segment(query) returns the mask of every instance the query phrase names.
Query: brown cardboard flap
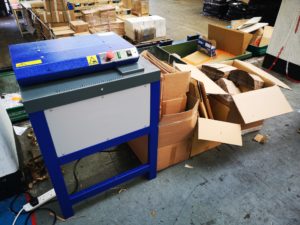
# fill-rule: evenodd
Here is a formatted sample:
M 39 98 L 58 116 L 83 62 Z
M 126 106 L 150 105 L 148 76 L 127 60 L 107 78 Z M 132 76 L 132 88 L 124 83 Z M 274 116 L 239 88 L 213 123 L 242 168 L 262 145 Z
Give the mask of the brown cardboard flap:
M 238 60 L 234 60 L 232 63 L 232 66 L 236 67 L 249 73 L 253 73 L 261 77 L 266 83 L 268 82 L 279 86 L 283 88 L 291 90 L 291 88 L 281 81 L 270 74 L 259 68 L 249 63 L 242 61 Z
M 202 118 L 198 118 L 198 139 L 201 140 L 205 140 L 218 142 L 235 145 L 242 146 L 241 126 L 239 124 L 235 124 L 221 121 L 213 120 Z
M 210 79 L 202 72 L 196 67 L 191 65 L 186 65 L 182 64 L 174 63 L 175 66 L 178 70 L 183 71 L 191 71 L 191 77 L 196 80 L 199 81 L 203 82 L 203 83 L 205 87 L 207 95 L 208 94 L 219 94 L 226 95 L 227 93 Z
M 267 46 L 269 43 L 271 39 L 274 28 L 271 26 L 268 26 L 264 27 L 263 35 L 259 45 L 259 47 Z
M 162 102 L 162 115 L 178 113 L 182 112 L 186 109 L 187 97 L 185 94 L 184 96 L 179 98 L 163 101 Z
M 174 123 L 186 120 L 197 114 L 198 110 L 199 103 L 199 99 L 196 98 L 192 96 L 188 96 L 188 99 L 187 110 L 183 112 L 179 113 L 170 114 L 166 115 L 163 115 L 160 121 L 160 126 L 166 125 L 167 124 Z
M 190 79 L 191 75 L 189 71 L 184 71 L 186 72 L 180 72 L 165 74 L 163 74 L 163 78 L 162 96 L 163 100 L 168 100 L 176 98 L 179 98 L 183 96 L 188 92 L 189 88 Z
M 217 48 L 238 56 L 244 54 L 252 38 L 252 34 L 245 33 L 240 31 L 230 29 L 223 27 L 210 24 L 208 26 L 208 38 L 211 39 L 216 40 L 217 44 Z
M 287 113 L 293 111 L 290 105 L 281 91 L 279 87 L 275 86 L 270 87 L 244 93 L 232 96 L 233 100 L 241 115 L 245 123 L 249 123 L 265 119 Z

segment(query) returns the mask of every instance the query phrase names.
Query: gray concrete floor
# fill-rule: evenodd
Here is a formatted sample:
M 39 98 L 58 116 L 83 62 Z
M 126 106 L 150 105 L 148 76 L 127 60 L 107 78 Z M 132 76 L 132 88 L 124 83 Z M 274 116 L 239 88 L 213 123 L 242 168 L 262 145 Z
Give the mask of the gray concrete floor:
M 260 133 L 268 135 L 269 140 L 264 146 L 251 140 L 256 133 L 249 134 L 244 137 L 244 147 L 238 147 L 224 145 L 160 172 L 157 178 L 150 181 L 140 178 L 121 185 L 93 198 L 87 200 L 75 206 L 75 216 L 65 222 L 58 222 L 58 224 L 74 225 L 85 224 L 94 225 L 103 224 L 114 225 L 169 224 L 184 225 L 188 224 L 211 225 L 234 225 L 238 224 L 257 225 L 300 225 L 300 134 L 296 132 L 300 127 L 300 85 L 289 82 L 279 75 L 273 74 L 293 87 L 293 91 L 282 90 L 295 111 L 291 113 L 267 120 Z M 200 16 L 202 2 L 194 0 L 171 0 L 159 1 L 151 0 L 151 13 L 166 17 L 169 36 L 175 39 L 182 39 L 189 34 L 197 32 L 205 33 L 209 22 L 226 24 L 220 20 Z M 138 162 L 127 146 L 118 147 L 119 152 L 97 154 L 82 160 L 79 164 L 77 172 L 80 182 L 80 189 L 84 187 L 136 165 Z M 64 166 L 65 179 L 70 190 L 74 187 L 74 182 L 71 172 L 72 164 Z M 48 213 L 38 212 L 38 224 L 51 224 Z M 50 187 L 50 182 L 46 181 L 33 189 L 32 194 L 38 194 Z M 49 205 L 60 214 L 57 202 Z M 22 145 L 28 145 L 25 134 L 21 139 Z M 260 65 L 262 61 L 254 60 L 255 64 Z M 184 164 L 188 164 L 194 168 L 186 168 Z

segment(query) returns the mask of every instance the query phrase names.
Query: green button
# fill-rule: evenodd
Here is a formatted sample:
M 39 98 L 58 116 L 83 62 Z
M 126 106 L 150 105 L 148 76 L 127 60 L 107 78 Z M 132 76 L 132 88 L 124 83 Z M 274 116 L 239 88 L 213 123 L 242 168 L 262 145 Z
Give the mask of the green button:
M 119 59 L 121 59 L 121 55 L 120 52 L 117 52 L 117 55 Z

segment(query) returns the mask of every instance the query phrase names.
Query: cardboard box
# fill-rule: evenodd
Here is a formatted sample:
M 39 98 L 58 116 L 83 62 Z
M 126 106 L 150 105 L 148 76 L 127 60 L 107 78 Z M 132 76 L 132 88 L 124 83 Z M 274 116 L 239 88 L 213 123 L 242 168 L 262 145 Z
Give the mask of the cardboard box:
M 50 0 L 44 0 L 44 7 L 45 11 L 51 12 L 49 11 L 51 11 L 50 4 Z
M 38 16 L 41 21 L 42 19 L 42 22 L 47 23 L 51 23 L 52 21 L 52 17 L 51 13 L 43 10 L 37 10 L 35 11 L 37 16 Z
M 192 144 L 191 139 L 194 133 L 194 129 L 196 125 L 198 116 L 198 110 L 199 100 L 198 100 L 192 96 L 188 96 L 188 102 L 187 111 L 179 113 L 171 114 L 163 116 L 159 124 L 158 151 L 158 161 L 157 170 L 161 170 L 180 162 L 188 159 L 190 155 L 191 145 Z M 142 163 L 147 163 L 147 158 L 148 140 L 147 135 L 129 142 L 129 145 Z
M 176 68 L 182 71 L 191 71 L 191 77 L 204 83 L 206 90 L 209 95 L 210 103 L 213 112 L 214 120 L 199 118 L 198 123 L 198 140 L 212 141 L 229 144 L 242 145 L 241 140 L 242 130 L 247 131 L 255 129 L 262 126 L 263 120 L 293 111 L 292 109 L 279 87 L 290 89 L 288 86 L 273 76 L 249 63 L 238 60 L 231 60 L 233 61 L 222 62 L 228 65 L 233 66 L 239 69 L 258 76 L 264 81 L 265 86 L 264 88 L 243 93 L 232 95 L 232 102 L 227 102 L 218 95 L 224 95 L 224 91 L 216 84 L 195 67 L 191 65 L 175 64 Z
M 132 13 L 133 15 L 142 16 L 148 16 L 149 14 L 149 1 L 147 0 L 132 0 Z
M 64 12 L 62 11 L 51 11 L 51 17 L 52 15 L 51 19 L 53 23 L 58 23 L 65 22 Z
M 103 24 L 91 27 L 89 29 L 91 33 L 105 32 L 109 32 L 111 31 L 121 36 L 125 36 L 124 23 L 122 20 L 118 19 L 116 21 L 112 22 L 109 23 L 111 24 Z
M 76 33 L 87 32 L 89 30 L 88 23 L 85 22 L 81 20 L 75 20 L 77 21 L 72 21 L 70 22 L 70 26 Z
M 66 6 L 64 5 L 64 1 L 62 0 L 51 0 L 50 3 L 50 7 L 51 11 L 62 11 L 66 10 Z
M 148 30 L 155 29 L 155 37 L 153 38 L 158 38 L 165 37 L 166 35 L 166 21 L 163 17 L 153 15 L 153 16 L 136 17 L 125 19 L 125 35 L 133 41 L 139 41 L 137 40 L 136 39 L 137 35 L 136 34 L 137 31 L 141 32 L 141 30 Z
M 244 54 L 252 38 L 252 34 L 244 33 L 244 32 L 226 28 L 225 27 L 209 24 L 208 27 L 208 39 L 213 40 L 215 40 L 217 44 L 217 49 L 220 49 L 232 54 L 236 56 Z
M 55 38 L 60 38 L 73 36 L 75 32 L 72 30 L 71 30 L 69 26 L 62 26 L 58 27 L 53 27 L 52 30 Z
M 132 7 L 132 0 L 122 0 L 123 6 L 125 8 L 131 9 Z
M 75 19 L 75 14 L 74 10 L 66 10 L 68 11 L 64 11 L 64 20 L 67 22 L 75 21 L 76 17 Z
M 111 5 L 103 5 L 103 6 L 89 10 L 82 10 L 83 20 L 89 24 L 89 27 L 93 27 L 106 24 L 111 24 L 111 23 L 116 21 L 117 17 L 116 16 L 116 10 L 115 6 Z
M 187 96 L 185 95 L 182 97 L 181 97 L 173 99 L 162 101 L 162 115 L 178 113 L 185 111 L 187 102 Z

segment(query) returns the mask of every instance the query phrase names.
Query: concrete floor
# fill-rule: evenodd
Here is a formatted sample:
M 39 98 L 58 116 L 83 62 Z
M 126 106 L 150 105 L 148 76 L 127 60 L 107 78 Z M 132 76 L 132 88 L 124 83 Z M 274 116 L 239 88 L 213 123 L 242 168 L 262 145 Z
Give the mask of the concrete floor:
M 264 145 L 251 141 L 256 133 L 249 134 L 244 137 L 244 147 L 238 147 L 224 145 L 160 172 L 155 180 L 150 181 L 140 178 L 119 186 L 75 206 L 75 216 L 65 222 L 58 222 L 58 224 L 74 225 L 85 224 L 94 225 L 98 224 L 117 225 L 165 224 L 180 225 L 192 224 L 207 225 L 234 225 L 238 224 L 257 225 L 300 225 L 300 219 L 300 134 L 296 132 L 300 127 L 300 86 L 274 74 L 293 88 L 293 91 L 282 90 L 295 111 L 291 113 L 267 120 L 260 133 L 268 135 L 269 141 Z M 167 0 L 163 1 L 151 0 L 151 13 L 166 17 L 169 36 L 175 39 L 183 39 L 189 34 L 197 32 L 206 33 L 207 22 L 226 24 L 221 21 L 200 16 L 202 1 L 190 0 Z M 82 160 L 79 164 L 77 172 L 80 182 L 80 188 L 84 187 L 129 168 L 138 163 L 135 157 L 126 146 L 118 146 L 119 152 L 97 154 Z M 74 184 L 71 172 L 72 163 L 64 167 L 65 179 L 71 191 Z M 39 212 L 37 216 L 38 224 L 52 224 L 47 213 Z M 33 194 L 37 194 L 50 187 L 50 183 L 47 181 L 32 190 Z M 27 145 L 27 149 L 31 148 L 26 140 L 26 133 L 21 139 L 22 145 Z M 48 205 L 60 213 L 57 203 Z M 262 61 L 252 60 L 255 64 L 260 65 Z M 185 163 L 193 167 L 194 168 L 186 168 Z

